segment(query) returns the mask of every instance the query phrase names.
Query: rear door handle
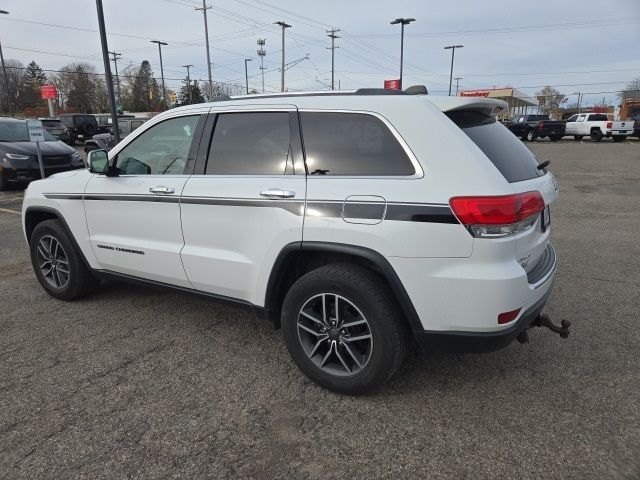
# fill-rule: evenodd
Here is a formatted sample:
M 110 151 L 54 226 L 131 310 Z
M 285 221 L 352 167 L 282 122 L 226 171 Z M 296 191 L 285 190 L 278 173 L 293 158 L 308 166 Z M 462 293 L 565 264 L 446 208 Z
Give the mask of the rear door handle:
M 271 188 L 273 189 L 264 190 L 260 192 L 261 196 L 269 198 L 291 198 L 295 197 L 296 193 L 294 191 L 275 188 Z
M 158 187 L 153 187 L 149 188 L 149 192 L 156 194 L 171 194 L 175 193 L 175 189 L 171 187 L 161 186 L 156 186 Z

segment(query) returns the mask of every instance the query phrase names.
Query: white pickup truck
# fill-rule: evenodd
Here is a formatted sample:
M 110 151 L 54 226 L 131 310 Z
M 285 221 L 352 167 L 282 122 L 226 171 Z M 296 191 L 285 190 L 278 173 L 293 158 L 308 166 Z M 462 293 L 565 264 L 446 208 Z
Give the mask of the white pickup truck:
M 632 120 L 628 121 L 609 121 L 606 114 L 598 113 L 585 113 L 571 116 L 567 121 L 566 126 L 565 135 L 573 135 L 575 140 L 580 140 L 585 136 L 589 136 L 593 142 L 599 142 L 605 137 L 611 137 L 616 142 L 624 141 L 628 135 L 632 135 L 634 131 L 634 123 Z

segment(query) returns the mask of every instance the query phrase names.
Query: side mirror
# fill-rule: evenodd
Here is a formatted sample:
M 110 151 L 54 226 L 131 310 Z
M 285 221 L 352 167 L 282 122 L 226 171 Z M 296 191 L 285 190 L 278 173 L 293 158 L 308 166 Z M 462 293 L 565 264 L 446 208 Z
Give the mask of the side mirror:
M 108 174 L 110 169 L 108 154 L 106 150 L 90 150 L 87 155 L 87 161 L 89 166 L 89 170 L 91 173 L 102 174 Z

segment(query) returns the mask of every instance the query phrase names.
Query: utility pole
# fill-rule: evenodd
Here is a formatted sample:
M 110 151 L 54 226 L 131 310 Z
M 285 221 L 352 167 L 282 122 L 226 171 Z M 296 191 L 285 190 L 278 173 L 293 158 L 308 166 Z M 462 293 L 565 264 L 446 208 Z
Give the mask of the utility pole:
M 281 66 L 282 70 L 281 71 L 281 92 L 285 92 L 285 29 L 292 27 L 283 21 L 279 21 L 274 23 L 278 25 L 282 28 L 282 47 Z
M 331 30 L 327 30 L 327 36 L 331 38 L 331 47 L 326 47 L 331 49 L 331 90 L 334 90 L 335 62 L 334 64 L 335 56 L 335 49 L 340 47 L 335 46 L 335 39 L 340 37 L 335 34 L 341 30 L 333 28 Z
M 11 93 L 10 86 L 2 52 L 1 42 L 0 44 L 0 60 L 3 72 L 4 79 L 7 96 L 7 100 L 8 110 L 11 116 L 14 117 L 13 107 L 13 103 L 11 99 Z M 0 10 L 0 14 L 9 14 L 9 12 L 4 10 Z
M 249 94 L 248 77 L 248 68 L 247 66 L 248 62 L 252 61 L 252 59 L 244 59 L 245 71 L 246 90 L 246 94 Z
M 403 52 L 404 34 L 404 30 L 405 26 L 415 21 L 415 18 L 398 18 L 390 22 L 391 25 L 400 24 L 401 26 L 401 38 L 400 61 L 400 89 L 402 89 L 403 69 Z
M 96 0 L 96 4 L 98 19 L 101 42 L 104 67 L 109 98 L 111 105 L 111 113 L 113 129 L 113 133 L 116 143 L 119 143 L 120 139 L 120 134 L 118 124 L 115 96 L 110 67 L 110 62 L 104 18 L 102 0 Z
M 118 53 L 114 51 L 112 52 L 107 52 L 113 56 L 112 60 L 114 64 L 116 81 L 117 89 L 117 95 L 118 101 L 121 101 L 121 97 L 120 86 L 118 71 L 117 62 L 120 58 L 122 53 Z
M 162 88 L 164 105 L 165 111 L 168 107 L 166 97 L 165 83 L 164 78 L 163 68 L 162 53 L 161 46 L 164 45 L 168 45 L 168 43 L 155 40 L 152 40 L 151 43 L 156 43 L 158 44 L 159 54 L 161 73 Z
M 190 68 L 194 65 L 191 64 L 187 65 L 183 65 L 183 67 L 187 69 L 187 74 L 188 92 L 189 104 L 192 104 L 192 90 L 190 80 Z
M 444 49 L 451 49 L 452 51 L 451 65 L 450 74 L 449 91 L 448 95 L 451 96 L 452 84 L 452 79 L 453 69 L 455 50 L 457 48 L 463 48 L 463 45 L 452 45 L 444 47 Z
M 211 67 L 210 55 L 209 40 L 208 29 L 207 14 L 207 10 L 212 8 L 211 6 L 207 6 L 205 0 L 202 0 L 202 7 L 195 7 L 195 10 L 200 10 L 203 12 L 204 18 L 205 33 L 206 53 L 209 85 L 208 90 L 208 100 L 211 101 L 213 94 L 213 89 Z
M 264 48 L 266 41 L 265 39 L 258 39 L 257 42 L 258 48 L 257 53 L 260 58 L 261 63 L 260 67 L 262 79 L 262 91 L 263 95 L 265 93 L 264 82 L 264 69 L 265 71 L 264 62 L 264 58 L 266 55 L 266 51 Z
M 458 95 L 459 87 L 459 81 L 463 78 L 461 77 L 455 77 L 454 79 L 456 82 L 456 96 Z

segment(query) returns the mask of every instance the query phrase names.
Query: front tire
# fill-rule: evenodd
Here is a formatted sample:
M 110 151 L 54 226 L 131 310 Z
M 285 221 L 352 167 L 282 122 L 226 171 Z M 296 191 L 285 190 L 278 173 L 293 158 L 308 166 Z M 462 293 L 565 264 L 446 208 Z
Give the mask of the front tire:
M 408 346 L 406 323 L 388 292 L 388 285 L 375 273 L 363 267 L 347 264 L 330 264 L 309 272 L 296 281 L 286 295 L 282 310 L 282 323 L 284 340 L 291 357 L 299 368 L 307 377 L 320 386 L 339 393 L 352 394 L 367 392 L 379 386 L 392 377 L 404 360 Z
M 555 142 L 559 141 L 562 137 L 557 135 L 554 135 L 549 137 L 551 142 Z
M 8 185 L 7 178 L 6 180 L 6 175 L 4 171 L 0 171 L 0 191 L 4 191 L 7 189 Z
M 57 299 L 71 301 L 85 296 L 97 283 L 84 263 L 80 254 L 76 249 L 67 232 L 59 220 L 48 220 L 37 224 L 30 238 L 30 249 L 32 265 L 38 280 L 46 292 Z

